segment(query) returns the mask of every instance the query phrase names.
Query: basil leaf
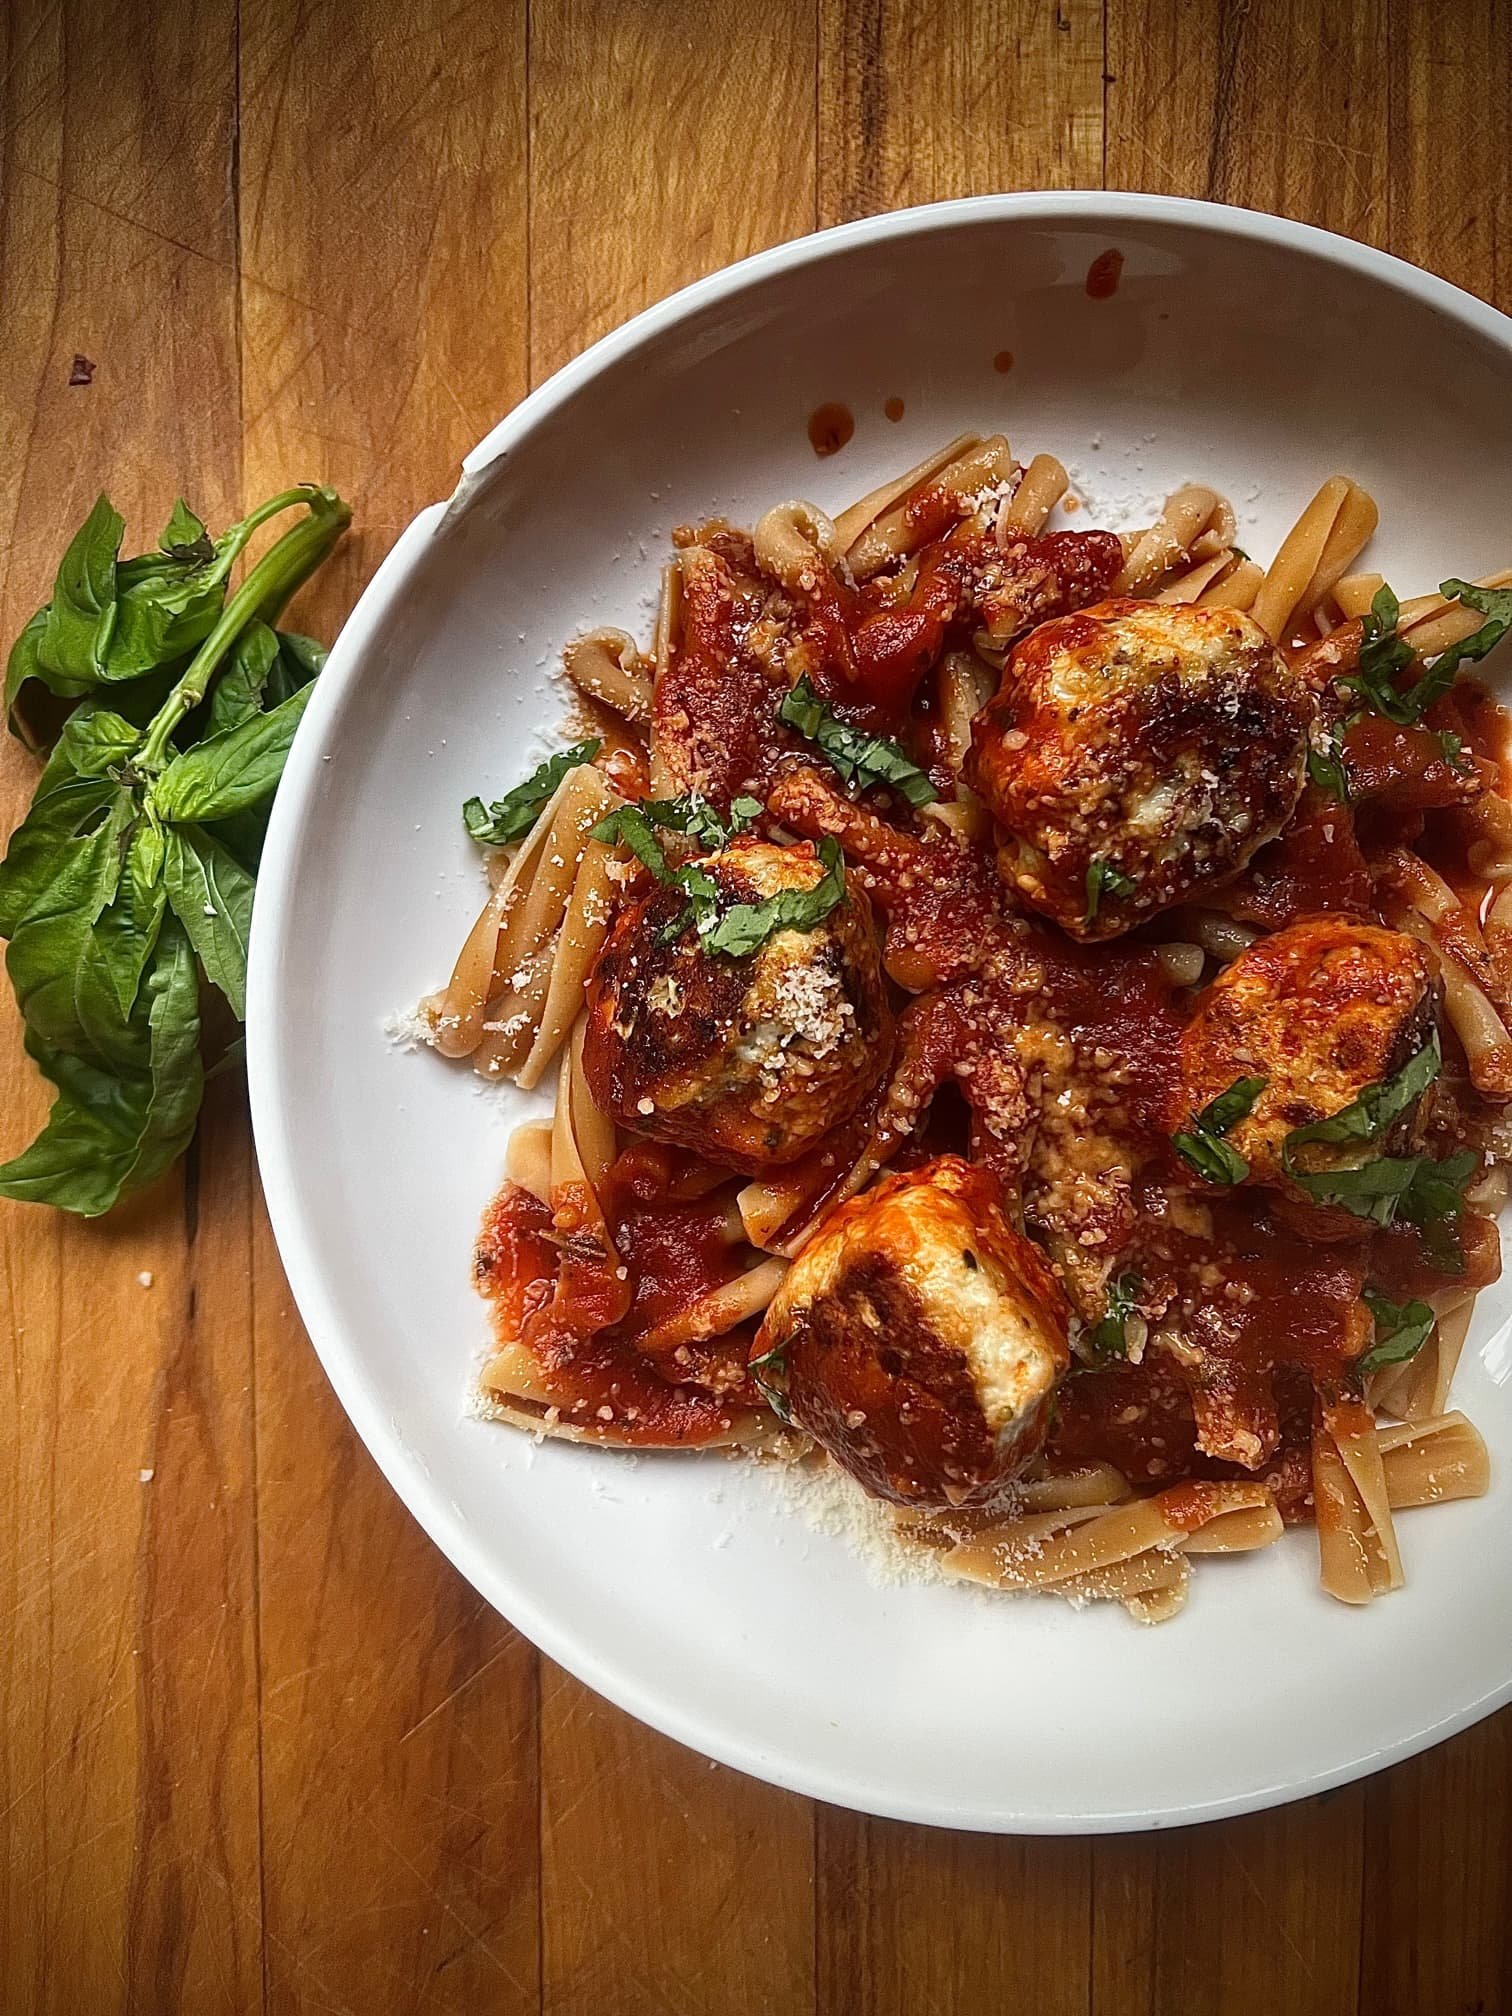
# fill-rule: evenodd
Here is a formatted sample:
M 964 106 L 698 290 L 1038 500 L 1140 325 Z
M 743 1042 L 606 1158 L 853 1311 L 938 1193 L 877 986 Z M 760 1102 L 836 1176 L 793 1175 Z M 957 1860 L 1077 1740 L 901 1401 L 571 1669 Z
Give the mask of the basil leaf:
M 1249 1116 L 1268 1083 L 1263 1075 L 1238 1078 L 1226 1091 L 1218 1096 L 1196 1116 L 1193 1124 L 1200 1132 L 1215 1136 L 1225 1135 L 1238 1123 Z
M 1195 1172 L 1214 1185 L 1231 1186 L 1242 1182 L 1249 1172 L 1249 1165 L 1246 1159 L 1219 1137 L 1200 1132 L 1179 1132 L 1172 1136 L 1172 1146 Z
M 748 956 L 777 932 L 785 930 L 813 931 L 846 897 L 844 859 L 838 842 L 828 837 L 820 841 L 817 850 L 827 872 L 812 888 L 786 890 L 755 904 L 737 904 L 720 914 L 708 928 L 699 923 L 700 942 L 705 950 L 733 957 Z
M 602 745 L 599 738 L 590 738 L 550 757 L 522 782 L 488 808 L 478 796 L 467 800 L 463 808 L 464 823 L 470 836 L 480 844 L 499 846 L 511 842 L 529 831 L 539 813 L 571 769 L 594 759 Z
M 1208 1182 L 1228 1186 L 1242 1182 L 1249 1172 L 1249 1162 L 1221 1137 L 1250 1114 L 1268 1082 L 1264 1077 L 1245 1077 L 1238 1079 L 1191 1119 L 1191 1130 L 1172 1135 L 1172 1145 L 1183 1160 Z
M 276 788 L 301 717 L 314 687 L 306 686 L 268 713 L 259 713 L 238 725 L 213 736 L 176 756 L 150 787 L 151 802 L 160 816 L 174 823 L 200 823 L 216 820 L 263 802 Z
M 167 828 L 164 879 L 167 897 L 211 983 L 223 994 L 238 1020 L 244 1020 L 247 959 L 255 881 L 227 849 L 210 834 L 192 826 Z
M 1143 1280 L 1137 1273 L 1127 1272 L 1114 1279 L 1108 1288 L 1106 1313 L 1098 1323 L 1086 1332 L 1086 1341 L 1092 1349 L 1103 1355 L 1123 1357 L 1126 1350 L 1126 1321 L 1129 1315 L 1137 1313 L 1138 1300 L 1143 1291 Z
M 1367 1285 L 1362 1296 L 1374 1319 L 1375 1342 L 1355 1363 L 1355 1373 L 1363 1377 L 1387 1365 L 1406 1361 L 1416 1355 L 1434 1329 L 1437 1318 L 1432 1308 L 1417 1299 L 1400 1306 Z
M 1336 731 L 1330 731 L 1318 742 L 1309 744 L 1307 755 L 1307 774 L 1309 782 L 1322 792 L 1342 803 L 1348 803 L 1350 796 L 1341 745 Z
M 162 883 L 163 839 L 161 830 L 141 820 L 131 834 L 114 900 L 100 915 L 94 926 L 96 953 L 123 1023 L 130 1020 L 148 963 L 157 947 L 167 897 Z
M 1461 664 L 1482 660 L 1512 628 L 1512 589 L 1484 589 L 1454 577 L 1441 583 L 1439 593 L 1487 617 L 1488 621 L 1469 636 L 1442 652 L 1411 695 L 1420 714 L 1451 686 Z
M 1096 920 L 1103 895 L 1108 894 L 1122 899 L 1133 894 L 1136 886 L 1133 880 L 1111 863 L 1095 856 L 1089 863 L 1085 879 L 1086 906 L 1084 916 L 1084 925 L 1089 926 Z
M 1423 1047 L 1392 1079 L 1366 1086 L 1354 1101 L 1333 1116 L 1291 1131 L 1283 1143 L 1283 1163 L 1290 1175 L 1289 1159 L 1297 1147 L 1308 1143 L 1335 1144 L 1378 1141 L 1396 1120 L 1416 1102 L 1441 1071 L 1442 1053 L 1436 1029 Z
M 1355 692 L 1368 708 L 1403 726 L 1416 720 L 1421 709 L 1413 692 L 1403 694 L 1396 688 L 1397 675 L 1413 663 L 1414 654 L 1409 644 L 1395 634 L 1400 616 L 1400 603 L 1388 585 L 1383 584 L 1374 597 L 1369 614 L 1363 619 L 1363 631 L 1357 671 L 1336 681 L 1339 688 Z
M 263 699 L 264 706 L 276 706 L 319 676 L 329 656 L 327 648 L 311 638 L 295 633 L 277 631 L 278 657 L 270 673 Z
M 732 803 L 728 824 L 708 801 L 696 793 L 686 793 L 672 799 L 637 801 L 633 806 L 617 808 L 596 829 L 595 837 L 604 838 L 610 827 L 660 879 L 666 879 L 656 865 L 657 858 L 665 865 L 659 843 L 646 841 L 652 825 L 680 832 L 698 841 L 709 852 L 721 851 L 733 837 L 746 830 L 765 809 L 759 800 L 749 797 L 736 798 Z M 620 822 L 619 813 L 632 811 L 634 818 Z M 629 837 L 633 827 L 637 838 Z
M 207 564 L 215 558 L 215 548 L 204 524 L 180 496 L 159 539 L 162 550 L 174 559 L 193 564 Z
M 79 684 L 85 690 L 100 678 L 116 620 L 116 560 L 125 524 L 102 492 L 85 522 L 72 539 L 58 570 L 38 650 L 38 662 L 49 673 Z
M 147 928 L 128 904 L 115 908 L 134 811 L 129 793 L 119 792 L 105 823 L 90 837 L 69 842 L 55 857 L 52 875 L 12 935 L 5 961 L 24 1020 L 46 1048 L 74 1053 L 104 1069 L 127 1070 L 144 1066 L 143 1033 L 123 1016 L 121 1001 L 132 999 L 146 955 L 140 941 Z M 96 929 L 109 911 L 105 929 Z
M 818 746 L 844 783 L 854 786 L 890 785 L 916 808 L 935 801 L 938 794 L 924 772 L 889 738 L 869 734 L 841 720 L 819 696 L 805 675 L 785 695 L 778 710 L 778 719 Z
M 192 1134 L 202 1097 L 203 1074 L 199 1053 L 200 1023 L 193 956 L 186 938 L 170 919 L 145 986 L 145 1015 L 138 1015 L 142 1068 L 123 1072 L 104 1070 L 77 1056 L 50 1048 L 28 1028 L 27 1050 L 59 1090 L 43 1133 L 19 1156 L 0 1167 L 0 1197 L 46 1203 L 93 1218 L 109 1210 L 120 1198 L 156 1179 L 179 1157 Z
M 792 1416 L 785 1385 L 786 1375 L 785 1343 L 780 1342 L 749 1360 L 748 1369 L 756 1386 L 770 1409 L 784 1425 L 792 1425 Z
M 259 712 L 272 669 L 279 658 L 280 644 L 276 633 L 265 623 L 253 621 L 237 640 L 229 662 L 217 680 L 210 697 L 206 719 L 209 734 L 217 734 L 237 726 Z
M 10 732 L 28 748 L 38 750 L 47 739 L 41 731 L 33 732 L 24 717 L 27 687 L 39 683 L 60 698 L 77 698 L 88 692 L 94 682 L 90 680 L 74 680 L 55 674 L 41 663 L 40 650 L 50 611 L 46 607 L 33 614 L 15 641 L 8 656 L 4 694 L 4 703 Z
M 1463 756 L 1463 738 L 1452 730 L 1445 730 L 1438 733 L 1437 738 L 1443 753 L 1443 759 L 1448 768 L 1461 778 L 1473 775 L 1473 767 Z
M 1336 1205 L 1365 1220 L 1386 1228 L 1400 1218 L 1420 1228 L 1435 1260 L 1449 1272 L 1463 1272 L 1463 1257 L 1457 1245 L 1457 1224 L 1463 1208 L 1463 1191 L 1475 1170 L 1477 1158 L 1469 1149 L 1439 1162 L 1426 1155 L 1403 1158 L 1382 1157 L 1352 1169 L 1310 1172 L 1288 1168 L 1287 1174 L 1318 1202 Z
M 644 806 L 637 803 L 627 803 L 616 807 L 595 825 L 590 837 L 609 846 L 624 845 L 657 880 L 670 886 L 674 879 L 665 854 Z
M 128 682 L 162 666 L 186 659 L 206 639 L 222 612 L 226 591 L 223 571 L 157 554 L 123 562 L 116 568 L 117 616 L 107 655 L 100 667 L 100 679 L 110 683 Z

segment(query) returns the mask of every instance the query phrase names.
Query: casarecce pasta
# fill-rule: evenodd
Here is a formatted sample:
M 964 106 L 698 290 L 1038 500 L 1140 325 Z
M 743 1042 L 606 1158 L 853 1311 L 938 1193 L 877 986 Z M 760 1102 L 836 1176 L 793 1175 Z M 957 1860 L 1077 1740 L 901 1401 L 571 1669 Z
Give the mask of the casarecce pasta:
M 1358 1604 L 1404 1580 L 1397 1513 L 1485 1491 L 1490 1459 L 1450 1392 L 1478 1289 L 1497 1275 L 1512 1093 L 1512 822 L 1503 713 L 1462 671 L 1512 626 L 1509 572 L 1401 602 L 1361 563 L 1378 511 L 1351 477 L 1324 481 L 1266 567 L 1240 548 L 1234 507 L 1216 487 L 1185 483 L 1140 530 L 1052 530 L 1070 479 L 1052 453 L 1019 460 L 1003 435 L 964 435 L 846 509 L 779 502 L 746 534 L 719 520 L 677 533 L 649 643 L 603 628 L 569 642 L 564 661 L 595 732 L 467 823 L 486 848 L 490 890 L 447 985 L 423 1006 L 435 1048 L 529 1089 L 556 1074 L 555 1118 L 518 1129 L 477 1253 L 498 1336 L 481 1387 L 498 1419 L 563 1439 L 626 1447 L 778 1449 L 835 1464 L 896 1510 L 899 1542 L 988 1587 L 1115 1601 L 1148 1623 L 1180 1608 L 1197 1561 L 1266 1548 L 1292 1523 L 1315 1526 L 1324 1589 Z

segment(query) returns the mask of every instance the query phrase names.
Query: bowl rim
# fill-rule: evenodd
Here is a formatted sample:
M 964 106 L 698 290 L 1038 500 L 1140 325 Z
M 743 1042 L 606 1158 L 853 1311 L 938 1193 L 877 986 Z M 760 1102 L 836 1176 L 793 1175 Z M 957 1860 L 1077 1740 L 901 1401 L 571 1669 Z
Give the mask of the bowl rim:
M 815 265 L 849 249 L 987 222 L 1171 226 L 1247 240 L 1347 269 L 1416 300 L 1503 350 L 1512 372 L 1512 318 L 1447 280 L 1394 255 L 1331 231 L 1260 211 L 1183 197 L 1088 189 L 988 195 L 910 207 L 820 230 L 759 251 L 671 293 L 600 338 L 527 394 L 467 453 L 452 497 L 421 509 L 383 559 L 339 632 L 292 747 L 271 817 L 260 868 L 249 950 L 246 1030 L 249 1101 L 262 1188 L 277 1248 L 302 1323 L 343 1410 L 395 1493 L 443 1555 L 515 1629 L 584 1684 L 641 1722 L 711 1759 L 793 1793 L 880 1817 L 976 1832 L 1066 1836 L 1152 1830 L 1258 1811 L 1330 1790 L 1425 1751 L 1512 1701 L 1512 1678 L 1399 1742 L 1352 1757 L 1309 1778 L 1166 1808 L 1029 1816 L 889 1796 L 884 1789 L 741 1747 L 695 1709 L 627 1680 L 585 1639 L 512 1584 L 372 1390 L 296 1208 L 295 1143 L 282 1060 L 279 981 L 300 834 L 321 769 L 320 738 L 360 675 L 365 654 L 406 592 L 432 538 L 464 510 L 515 446 L 598 374 L 703 310 L 783 272 Z

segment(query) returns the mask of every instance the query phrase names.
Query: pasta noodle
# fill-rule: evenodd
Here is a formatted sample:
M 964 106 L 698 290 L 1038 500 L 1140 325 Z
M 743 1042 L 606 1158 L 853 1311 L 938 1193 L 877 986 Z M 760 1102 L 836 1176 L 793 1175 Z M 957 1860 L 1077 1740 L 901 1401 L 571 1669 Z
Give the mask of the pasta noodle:
M 1341 476 L 1326 481 L 1286 537 L 1257 594 L 1251 613 L 1273 639 L 1281 640 L 1295 619 L 1306 615 L 1334 587 L 1373 532 L 1378 514 L 1372 499 L 1353 481 Z
M 1037 536 L 1068 488 L 1069 479 L 1065 469 L 1058 459 L 1047 454 L 1037 454 L 1027 466 L 1015 490 L 1001 503 L 996 523 L 996 535 L 999 546 L 1006 546 L 1013 537 Z
M 909 555 L 921 539 L 907 506 L 916 491 L 926 487 L 967 498 L 1011 479 L 1015 469 L 1011 449 L 1004 436 L 996 435 L 973 445 L 908 492 L 899 501 L 869 521 L 844 550 L 855 579 L 865 581 L 891 563 Z M 836 523 L 837 538 L 844 538 L 840 520 Z
M 1201 485 L 1185 485 L 1167 498 L 1159 520 L 1141 537 L 1113 585 L 1115 594 L 1136 594 L 1189 554 L 1222 502 L 1217 493 Z
M 626 720 L 639 725 L 650 722 L 653 684 L 635 643 L 627 633 L 614 629 L 601 629 L 587 633 L 569 643 L 564 652 L 564 670 L 581 692 L 620 713 Z

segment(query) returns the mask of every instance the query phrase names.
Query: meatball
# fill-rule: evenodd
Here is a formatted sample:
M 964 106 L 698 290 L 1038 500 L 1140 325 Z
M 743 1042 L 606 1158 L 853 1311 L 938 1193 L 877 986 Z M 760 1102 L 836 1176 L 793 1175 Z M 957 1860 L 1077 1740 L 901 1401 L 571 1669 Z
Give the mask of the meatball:
M 754 952 L 737 958 L 703 951 L 691 927 L 664 942 L 685 902 L 680 891 L 660 886 L 622 912 L 609 934 L 589 983 L 584 1065 L 595 1099 L 623 1127 L 691 1149 L 751 1175 L 793 1161 L 854 1113 L 880 1080 L 891 1058 L 893 1025 L 868 898 L 853 879 L 845 897 L 813 930 L 779 929 Z M 783 891 L 814 888 L 826 872 L 811 844 L 780 846 L 740 838 L 700 863 L 729 903 L 756 904 Z
M 1316 701 L 1252 619 L 1229 609 L 1115 599 L 1043 624 L 1015 647 L 998 694 L 975 719 L 965 775 L 1000 825 L 999 870 L 1009 886 L 1079 940 L 1110 938 L 1194 892 L 1235 876 L 1290 817 L 1302 792 Z
M 1422 1049 L 1435 1031 L 1441 991 L 1436 960 L 1427 946 L 1402 933 L 1332 914 L 1302 920 L 1254 943 L 1208 986 L 1181 1040 L 1179 1086 L 1171 1120 L 1173 1130 L 1190 1128 L 1194 1116 L 1242 1077 L 1266 1080 L 1250 1113 L 1227 1129 L 1226 1140 L 1249 1165 L 1249 1182 L 1293 1190 L 1282 1169 L 1282 1146 L 1289 1132 L 1337 1114 L 1355 1101 L 1366 1086 L 1391 1079 Z M 1422 1100 L 1399 1117 L 1386 1139 L 1373 1145 L 1373 1152 L 1396 1153 L 1412 1142 L 1425 1117 Z M 1359 1160 L 1359 1143 L 1310 1144 L 1306 1151 L 1309 1170 Z
M 927 1506 L 991 1505 L 1037 1453 L 1047 1431 L 1052 1393 L 1069 1362 L 1069 1310 L 1045 1258 L 1007 1219 L 1000 1184 L 989 1171 L 947 1155 L 908 1173 L 893 1175 L 831 1214 L 800 1252 L 769 1309 L 751 1354 L 763 1383 L 785 1394 L 786 1408 L 870 1493 L 897 1503 Z

